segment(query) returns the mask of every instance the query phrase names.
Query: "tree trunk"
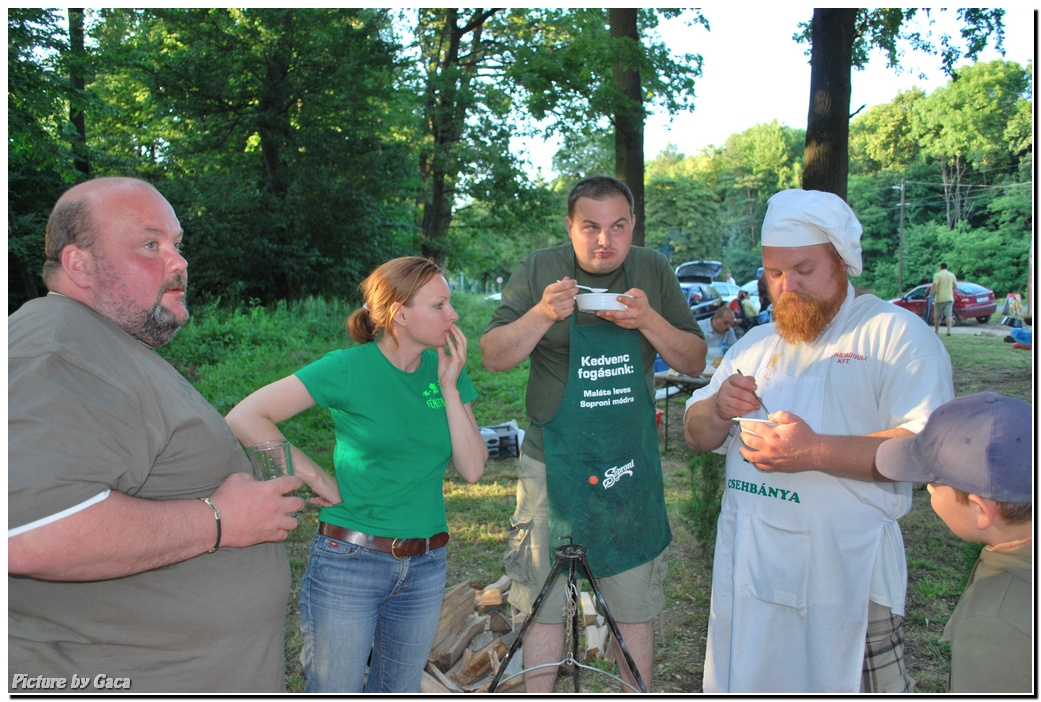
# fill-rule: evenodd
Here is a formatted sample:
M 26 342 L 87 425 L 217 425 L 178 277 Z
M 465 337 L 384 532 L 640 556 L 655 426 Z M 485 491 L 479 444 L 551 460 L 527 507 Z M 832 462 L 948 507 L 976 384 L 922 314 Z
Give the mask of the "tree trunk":
M 462 137 L 468 111 L 473 107 L 470 85 L 475 77 L 481 54 L 481 39 L 484 24 L 498 9 L 476 10 L 462 26 L 458 25 L 459 9 L 451 8 L 445 10 L 437 47 L 429 47 L 425 104 L 427 127 L 433 145 L 421 153 L 419 170 L 426 192 L 422 207 L 422 254 L 444 265 L 447 252 L 445 242 L 452 219 L 459 166 L 455 152 Z M 464 37 L 471 34 L 469 55 L 464 62 L 460 56 Z
M 855 36 L 855 24 L 858 8 L 815 8 L 812 18 L 810 100 L 807 125 L 803 188 L 833 193 L 845 199 L 847 194 L 849 114 L 851 87 L 852 48 Z
M 293 298 L 294 286 L 288 268 L 288 260 L 285 256 L 293 237 L 288 218 L 284 217 L 289 189 L 289 177 L 286 150 L 293 135 L 289 112 L 292 101 L 288 83 L 292 59 L 288 43 L 281 38 L 273 44 L 270 52 L 264 57 L 263 78 L 259 93 L 257 108 L 258 133 L 263 171 L 260 187 L 267 231 L 263 234 L 280 260 L 272 266 L 272 279 L 268 293 L 268 301 Z M 292 17 L 284 13 L 279 29 L 283 38 L 292 35 Z
M 619 50 L 613 66 L 613 80 L 618 90 L 625 97 L 614 115 L 616 176 L 630 187 L 634 198 L 634 213 L 636 220 L 632 241 L 634 245 L 643 246 L 645 241 L 644 214 L 644 142 L 643 138 L 644 114 L 640 75 L 633 55 L 639 50 L 640 42 L 637 25 L 637 8 L 609 8 L 610 33 L 613 40 L 622 45 L 632 42 L 625 50 Z
M 76 170 L 85 176 L 90 176 L 90 164 L 86 141 L 85 117 L 82 108 L 82 103 L 85 87 L 84 13 L 82 8 L 68 9 L 71 62 L 70 61 L 70 85 L 72 92 L 69 108 L 70 120 L 73 126 L 71 149 Z

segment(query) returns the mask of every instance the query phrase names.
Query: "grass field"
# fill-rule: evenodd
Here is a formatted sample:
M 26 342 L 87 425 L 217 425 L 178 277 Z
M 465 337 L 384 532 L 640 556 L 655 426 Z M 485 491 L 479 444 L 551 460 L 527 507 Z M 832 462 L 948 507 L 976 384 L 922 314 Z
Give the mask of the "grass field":
M 342 324 L 351 310 L 345 305 L 310 299 L 289 307 L 222 309 L 212 307 L 193 310 L 193 320 L 171 344 L 161 350 L 223 414 L 248 393 L 347 343 Z M 653 689 L 661 693 L 700 693 L 711 578 L 710 547 L 715 535 L 711 508 L 720 495 L 719 465 L 713 455 L 695 456 L 683 440 L 680 419 L 686 397 L 671 398 L 668 451 L 663 454 L 667 506 L 674 535 L 666 584 L 667 607 L 660 620 Z M 945 692 L 950 650 L 937 641 L 958 599 L 979 548 L 955 537 L 931 510 L 927 491 L 918 489 L 911 513 L 901 521 L 909 565 L 906 656 L 919 692 Z M 449 546 L 449 585 L 468 580 L 483 585 L 501 577 L 508 519 L 514 507 L 516 459 L 489 460 L 483 479 L 471 486 L 447 471 L 444 487 L 451 539 Z M 955 335 L 942 338 L 952 357 L 956 395 L 991 389 L 1032 402 L 1033 352 L 1012 349 L 1000 336 Z M 480 394 L 474 410 L 480 425 L 492 425 L 515 419 L 522 424 L 526 363 L 508 373 L 490 374 L 481 367 L 478 339 L 493 309 L 478 296 L 453 297 L 471 346 L 468 370 Z M 293 692 L 304 690 L 299 655 L 297 594 L 318 514 L 313 506 L 301 514 L 301 525 L 286 543 L 293 572 L 294 589 L 287 610 L 286 642 L 287 686 Z M 327 414 L 315 408 L 282 425 L 283 433 L 331 471 L 332 428 Z M 604 676 L 583 675 L 583 692 L 614 689 Z M 567 691 L 567 681 L 562 681 L 557 691 Z

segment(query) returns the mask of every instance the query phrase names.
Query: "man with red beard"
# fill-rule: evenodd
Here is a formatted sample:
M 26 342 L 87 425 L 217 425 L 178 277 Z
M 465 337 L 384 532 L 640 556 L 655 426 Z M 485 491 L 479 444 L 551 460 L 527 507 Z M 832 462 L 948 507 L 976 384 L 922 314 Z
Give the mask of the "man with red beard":
M 915 684 L 906 673 L 902 649 L 907 565 L 897 520 L 911 508 L 911 483 L 886 480 L 874 466 L 875 449 L 886 439 L 918 433 L 932 410 L 953 398 L 951 362 L 944 347 L 917 316 L 869 294 L 857 295 L 846 276 L 861 274 L 861 226 L 844 200 L 830 193 L 788 189 L 771 197 L 761 233 L 764 276 L 774 307 L 775 323 L 754 327 L 725 356 L 710 385 L 695 392 L 686 406 L 685 435 L 692 448 L 726 454 L 726 486 L 718 525 L 704 682 L 704 692 L 802 693 L 910 692 Z
M 150 183 L 130 178 L 99 178 L 74 186 L 57 201 L 46 228 L 44 279 L 50 294 L 27 303 L 9 318 L 9 628 L 10 691 L 18 692 L 42 679 L 64 691 L 117 689 L 135 693 L 208 692 L 284 692 L 284 616 L 291 582 L 287 556 L 281 543 L 298 520 L 288 514 L 304 508 L 302 498 L 284 495 L 303 486 L 298 476 L 255 482 L 244 454 L 221 415 L 153 348 L 169 341 L 186 321 L 187 264 L 181 253 L 182 230 L 172 207 Z

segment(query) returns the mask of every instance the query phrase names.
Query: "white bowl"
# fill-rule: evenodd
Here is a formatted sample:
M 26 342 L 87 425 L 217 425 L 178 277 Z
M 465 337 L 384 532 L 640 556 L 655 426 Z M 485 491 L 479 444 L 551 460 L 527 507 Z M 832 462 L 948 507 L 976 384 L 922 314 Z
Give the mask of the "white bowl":
M 734 417 L 732 421 L 737 424 L 742 432 L 747 432 L 756 436 L 760 436 L 755 430 L 760 426 L 777 427 L 778 423 L 766 419 L 762 419 L 738 417 Z
M 600 310 L 610 310 L 623 311 L 627 308 L 616 299 L 620 296 L 633 297 L 628 295 L 623 295 L 616 293 L 586 293 L 577 295 L 576 296 L 579 311 L 588 312 L 592 312 Z

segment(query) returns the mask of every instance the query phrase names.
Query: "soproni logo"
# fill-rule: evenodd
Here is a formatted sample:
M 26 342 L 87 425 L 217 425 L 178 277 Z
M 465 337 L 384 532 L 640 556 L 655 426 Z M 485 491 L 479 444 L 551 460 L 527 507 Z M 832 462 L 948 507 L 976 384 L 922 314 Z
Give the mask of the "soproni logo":
M 426 399 L 427 406 L 433 409 L 445 408 L 445 403 L 440 391 L 439 385 L 436 383 L 429 383 L 428 389 L 423 391 L 423 395 Z
M 632 460 L 626 464 L 619 467 L 613 467 L 607 470 L 603 482 L 603 487 L 606 489 L 610 488 L 625 475 L 633 476 L 633 470 L 636 460 Z

